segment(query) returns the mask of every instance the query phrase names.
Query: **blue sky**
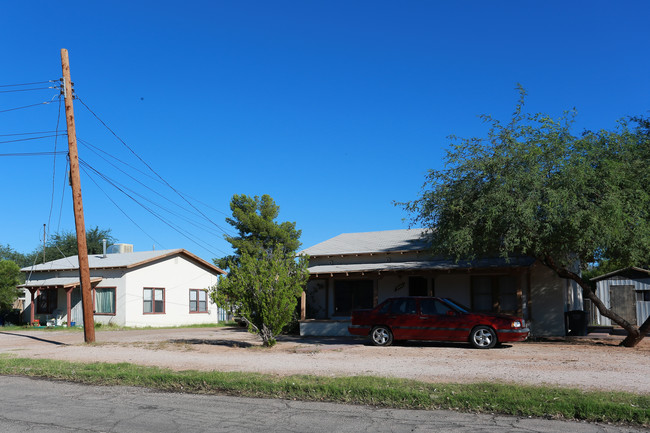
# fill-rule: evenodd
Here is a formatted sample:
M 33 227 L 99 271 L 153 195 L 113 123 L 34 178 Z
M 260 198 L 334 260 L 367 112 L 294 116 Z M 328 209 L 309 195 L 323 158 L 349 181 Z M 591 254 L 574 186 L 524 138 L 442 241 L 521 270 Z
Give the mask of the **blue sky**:
M 109 228 L 120 242 L 133 243 L 136 251 L 183 247 L 208 260 L 231 251 L 222 236 L 232 194 L 271 195 L 281 207 L 279 221 L 296 221 L 304 248 L 342 233 L 406 228 L 404 211 L 392 202 L 416 199 L 428 168 L 440 168 L 450 134 L 467 137 L 485 134 L 480 113 L 507 120 L 517 99 L 516 84 L 521 83 L 528 92 L 527 110 L 557 115 L 575 107 L 578 113 L 576 129 L 613 128 L 620 117 L 650 113 L 649 3 L 644 1 L 507 2 L 361 1 L 188 1 L 183 2 L 157 1 L 113 1 L 10 2 L 3 5 L 0 26 L 3 50 L 0 86 L 60 78 L 60 48 L 68 48 L 76 94 L 157 173 L 211 219 L 209 223 L 176 194 L 150 178 L 153 174 L 77 101 L 75 105 L 78 138 L 94 146 L 79 144 L 80 155 L 91 167 L 131 190 L 132 200 L 88 169 L 81 176 L 87 227 Z M 45 222 L 50 233 L 74 228 L 70 190 L 65 188 L 65 156 L 0 157 L 4 204 L 0 217 L 0 242 L 25 253 L 37 248 Z M 55 89 L 0 94 L 0 142 L 38 135 L 7 135 L 56 130 L 59 107 Z M 0 144 L 0 153 L 54 151 L 55 141 L 51 138 Z M 6 112 L 2 110 L 46 101 L 51 104 Z M 56 144 L 59 151 L 68 149 L 63 135 Z M 95 148 L 132 165 L 128 168 Z M 161 218 L 154 216 L 135 201 L 155 211 Z M 107 161 L 127 170 L 129 178 Z M 30 87 L 1 87 L 3 91 Z M 63 116 L 58 130 L 66 130 Z

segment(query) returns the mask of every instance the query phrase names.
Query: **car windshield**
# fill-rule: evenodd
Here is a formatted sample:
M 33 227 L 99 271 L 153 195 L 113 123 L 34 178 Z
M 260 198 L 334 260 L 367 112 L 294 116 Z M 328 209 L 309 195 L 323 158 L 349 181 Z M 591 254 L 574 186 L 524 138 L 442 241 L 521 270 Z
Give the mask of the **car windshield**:
M 443 298 L 444 301 L 463 313 L 470 313 L 471 311 L 469 308 L 451 299 L 447 298 Z

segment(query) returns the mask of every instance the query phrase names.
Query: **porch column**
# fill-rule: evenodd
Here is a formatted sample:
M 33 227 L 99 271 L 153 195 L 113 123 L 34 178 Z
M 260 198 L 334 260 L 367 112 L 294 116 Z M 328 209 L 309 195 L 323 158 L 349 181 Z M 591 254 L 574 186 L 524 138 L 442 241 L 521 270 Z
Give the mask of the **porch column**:
M 300 320 L 305 320 L 306 318 L 306 292 L 303 290 L 301 294 L 300 303 Z
M 66 293 L 67 313 L 67 327 L 71 326 L 72 317 L 71 319 L 71 293 L 73 289 L 72 287 L 68 287 L 70 288 L 65 288 Z
M 39 289 L 29 288 L 30 293 L 31 297 L 30 312 L 30 326 L 32 325 L 35 319 L 35 294 L 37 297 L 39 293 L 40 295 L 40 291 Z

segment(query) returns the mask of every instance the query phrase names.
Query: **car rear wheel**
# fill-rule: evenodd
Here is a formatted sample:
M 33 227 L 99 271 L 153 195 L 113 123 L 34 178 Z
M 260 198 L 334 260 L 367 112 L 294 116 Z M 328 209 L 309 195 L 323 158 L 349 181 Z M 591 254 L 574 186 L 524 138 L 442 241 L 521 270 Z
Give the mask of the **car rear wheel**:
M 478 349 L 488 349 L 494 347 L 497 343 L 497 338 L 495 333 L 493 329 L 489 327 L 485 326 L 476 326 L 472 331 L 470 335 L 470 342 L 472 346 Z
M 388 327 L 384 326 L 377 326 L 372 329 L 370 336 L 372 344 L 378 346 L 388 346 L 392 344 L 393 340 L 393 335 L 391 331 Z

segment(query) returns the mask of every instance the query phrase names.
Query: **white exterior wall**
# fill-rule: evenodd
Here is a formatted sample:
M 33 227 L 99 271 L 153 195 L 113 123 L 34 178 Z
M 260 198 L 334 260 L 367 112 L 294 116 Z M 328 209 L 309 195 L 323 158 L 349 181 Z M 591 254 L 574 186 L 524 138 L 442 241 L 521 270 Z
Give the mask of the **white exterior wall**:
M 122 300 L 118 298 L 118 302 L 122 305 L 126 315 L 126 321 L 123 325 L 136 327 L 149 326 L 172 326 L 218 322 L 218 310 L 216 305 L 212 303 L 208 296 L 208 313 L 189 313 L 189 289 L 208 289 L 217 283 L 217 276 L 214 275 L 181 256 L 175 256 L 158 263 L 150 264 L 130 271 L 125 277 L 126 290 Z M 165 314 L 143 314 L 143 288 L 165 288 Z
M 566 302 L 565 298 L 567 291 L 567 280 L 559 278 L 556 273 L 544 265 L 536 264 L 531 267 L 531 309 L 530 322 L 531 334 L 538 337 L 543 336 L 562 336 L 566 334 L 564 316 Z

